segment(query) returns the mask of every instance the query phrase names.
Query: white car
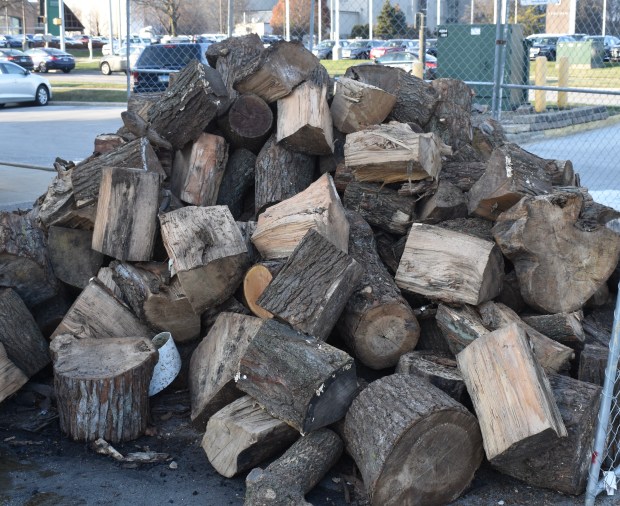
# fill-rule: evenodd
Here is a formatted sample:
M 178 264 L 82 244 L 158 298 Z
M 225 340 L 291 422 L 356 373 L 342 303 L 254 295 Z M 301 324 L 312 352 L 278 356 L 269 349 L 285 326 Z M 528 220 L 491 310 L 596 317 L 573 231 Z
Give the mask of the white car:
M 52 97 L 52 89 L 50 83 L 47 79 L 34 74 L 13 63 L 7 62 L 0 62 L 0 108 L 9 103 L 20 103 L 27 102 L 42 106 L 47 105 Z

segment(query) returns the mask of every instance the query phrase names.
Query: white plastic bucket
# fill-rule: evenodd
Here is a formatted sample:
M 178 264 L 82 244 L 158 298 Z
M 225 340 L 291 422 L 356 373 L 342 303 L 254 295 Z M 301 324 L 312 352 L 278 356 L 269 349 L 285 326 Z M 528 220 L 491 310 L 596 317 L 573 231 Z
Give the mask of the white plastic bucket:
M 181 358 L 170 332 L 163 332 L 153 337 L 152 341 L 159 353 L 159 359 L 155 366 L 149 388 L 148 396 L 152 396 L 160 392 L 169 385 L 170 385 L 179 373 L 181 368 Z

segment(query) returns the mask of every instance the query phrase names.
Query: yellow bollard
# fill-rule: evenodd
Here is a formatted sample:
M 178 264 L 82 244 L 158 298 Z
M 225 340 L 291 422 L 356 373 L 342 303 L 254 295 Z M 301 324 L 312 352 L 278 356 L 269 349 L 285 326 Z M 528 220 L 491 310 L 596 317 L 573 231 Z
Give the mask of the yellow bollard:
M 421 79 L 424 79 L 424 71 L 422 63 L 418 61 L 414 61 L 412 67 L 412 75 Z
M 536 57 L 535 78 L 535 86 L 546 86 L 546 81 L 547 57 Z M 535 103 L 534 107 L 536 112 L 544 112 L 546 109 L 546 92 L 543 90 L 535 90 Z
M 563 56 L 558 59 L 558 87 L 568 87 L 569 81 L 569 60 L 567 56 Z M 557 96 L 557 102 L 558 108 L 562 109 L 567 107 L 568 101 L 568 93 L 564 92 L 558 91 Z

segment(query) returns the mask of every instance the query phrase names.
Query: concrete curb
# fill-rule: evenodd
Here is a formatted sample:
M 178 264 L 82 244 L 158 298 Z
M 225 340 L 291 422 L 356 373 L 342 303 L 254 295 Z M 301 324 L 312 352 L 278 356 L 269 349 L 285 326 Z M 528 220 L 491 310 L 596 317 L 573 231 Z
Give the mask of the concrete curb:
M 50 106 L 79 106 L 102 107 L 127 107 L 127 102 L 88 102 L 66 101 L 56 101 L 52 99 L 48 104 Z

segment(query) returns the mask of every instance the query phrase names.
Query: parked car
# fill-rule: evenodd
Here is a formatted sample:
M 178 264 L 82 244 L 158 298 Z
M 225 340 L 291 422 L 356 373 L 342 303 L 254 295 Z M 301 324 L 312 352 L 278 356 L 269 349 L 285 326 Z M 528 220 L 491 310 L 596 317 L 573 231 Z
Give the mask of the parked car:
M 34 103 L 38 105 L 46 105 L 52 97 L 52 89 L 48 80 L 42 77 L 33 74 L 29 71 L 11 62 L 0 62 L 0 107 L 4 107 L 6 103 L 21 103 L 25 102 Z
M 51 70 L 62 70 L 64 73 L 68 73 L 75 68 L 75 58 L 70 54 L 54 48 L 35 48 L 27 51 L 26 54 L 32 58 L 35 71 L 45 73 Z
M 122 52 L 121 54 L 104 56 L 100 61 L 99 66 L 101 73 L 105 75 L 110 75 L 114 72 L 127 72 L 127 57 L 126 52 Z M 138 46 L 131 46 L 130 53 L 130 68 L 134 67 L 138 58 L 144 49 L 144 47 Z
M 382 57 L 377 58 L 374 60 L 375 64 L 399 68 L 411 73 L 413 69 L 413 63 L 419 61 L 419 53 L 410 51 L 399 51 L 397 52 L 392 52 Z M 425 79 L 431 80 L 436 78 L 437 66 L 437 60 L 433 55 L 426 54 L 425 59 L 425 71 L 424 75 Z
M 583 40 L 591 40 L 596 41 L 603 44 L 604 50 L 604 61 L 611 61 L 612 57 L 612 49 L 615 46 L 620 46 L 620 38 L 614 36 L 608 35 L 603 36 L 588 36 Z
M 261 39 L 265 48 L 278 41 L 283 40 L 282 37 L 275 35 L 266 34 L 266 35 L 261 36 Z
M 162 91 L 167 88 L 171 74 L 179 71 L 190 62 L 195 59 L 207 65 L 206 52 L 209 44 L 199 43 L 184 43 L 180 44 L 158 44 L 146 46 L 138 58 L 132 72 L 133 84 L 133 92 L 138 93 Z
M 0 62 L 8 61 L 16 64 L 27 70 L 32 71 L 34 67 L 32 58 L 28 55 L 21 51 L 16 49 L 9 49 L 5 48 L 0 50 Z
M 383 45 L 385 41 L 364 39 L 358 39 L 350 41 L 349 45 L 344 48 L 341 53 L 341 57 L 344 59 L 369 59 L 371 49 Z
M 333 55 L 333 48 L 335 45 L 335 40 L 328 39 L 324 40 L 313 48 L 312 53 L 320 59 L 332 59 Z M 348 47 L 349 43 L 347 40 L 339 40 L 339 46 L 342 48 Z
M 529 36 L 527 39 L 531 45 L 529 49 L 529 59 L 533 60 L 540 56 L 545 56 L 550 61 L 555 61 L 557 52 L 557 44 L 561 42 L 574 42 L 575 40 L 572 36 L 566 35 L 550 36 L 538 35 L 536 36 Z
M 382 45 L 372 48 L 369 55 L 371 59 L 379 58 L 391 52 L 395 52 L 399 51 L 417 49 L 419 41 L 411 39 L 390 39 L 392 40 L 385 41 Z

